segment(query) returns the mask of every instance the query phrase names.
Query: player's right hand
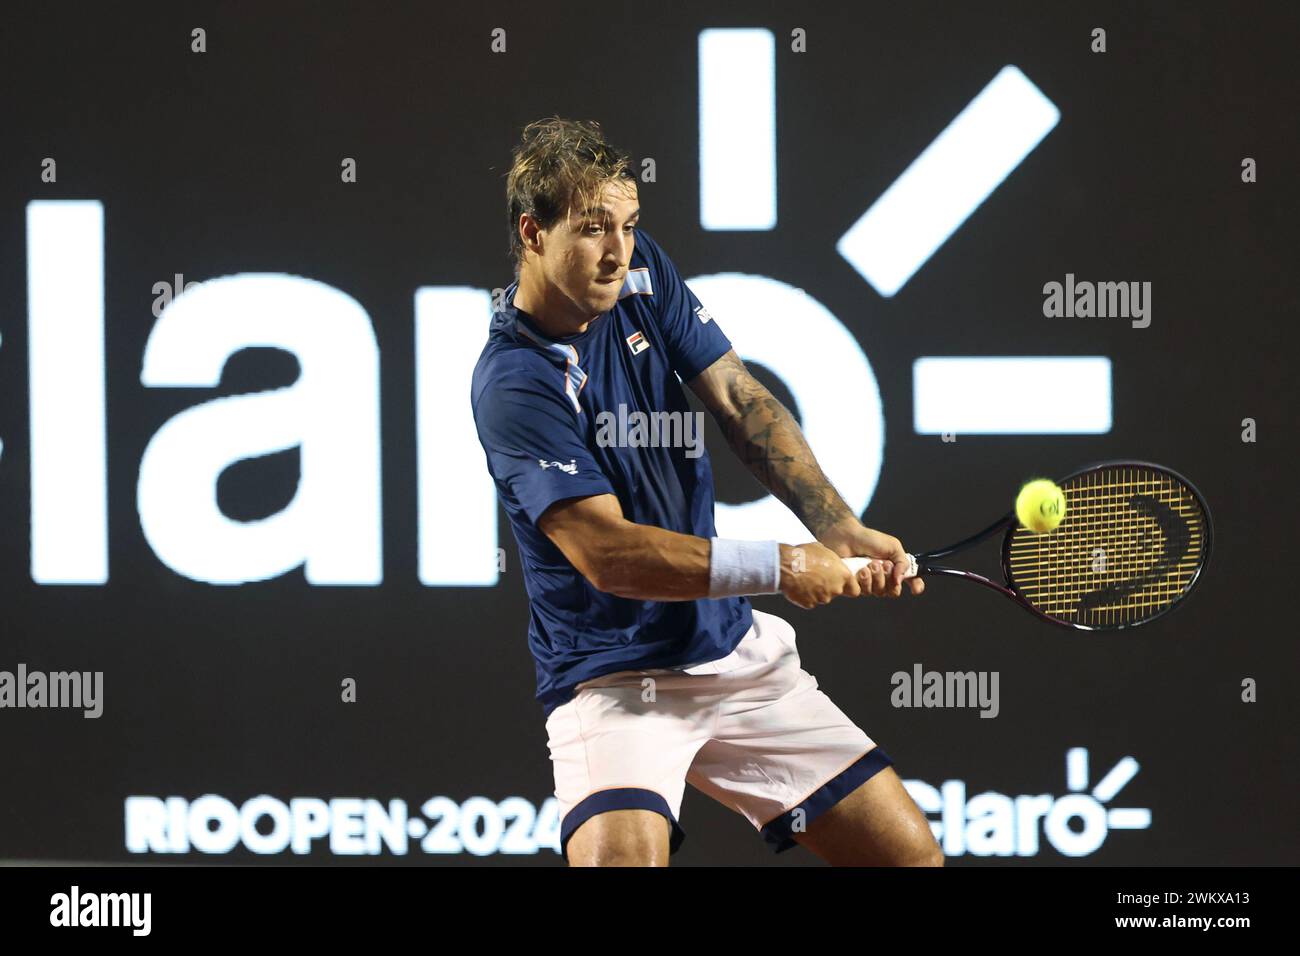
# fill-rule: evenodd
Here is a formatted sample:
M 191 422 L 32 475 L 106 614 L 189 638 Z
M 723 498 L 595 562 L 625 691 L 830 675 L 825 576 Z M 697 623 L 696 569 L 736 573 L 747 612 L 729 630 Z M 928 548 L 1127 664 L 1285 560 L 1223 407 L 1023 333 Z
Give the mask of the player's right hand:
M 805 609 L 828 603 L 836 597 L 858 597 L 862 591 L 856 577 L 837 554 L 818 542 L 810 542 L 797 546 L 781 545 L 781 592 L 789 601 Z

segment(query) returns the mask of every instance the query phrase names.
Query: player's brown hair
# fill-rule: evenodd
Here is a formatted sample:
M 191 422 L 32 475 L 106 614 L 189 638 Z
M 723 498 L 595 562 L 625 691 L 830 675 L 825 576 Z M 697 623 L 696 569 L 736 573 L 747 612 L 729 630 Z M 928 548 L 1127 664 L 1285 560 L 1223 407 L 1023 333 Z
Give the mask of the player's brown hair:
M 548 229 L 571 210 L 585 210 L 593 203 L 604 185 L 612 179 L 636 180 L 630 156 L 607 142 L 598 122 L 573 120 L 552 116 L 528 124 L 523 130 L 520 142 L 513 151 L 506 187 L 511 252 L 517 275 L 524 262 L 525 248 L 519 232 L 520 216 L 526 212 Z

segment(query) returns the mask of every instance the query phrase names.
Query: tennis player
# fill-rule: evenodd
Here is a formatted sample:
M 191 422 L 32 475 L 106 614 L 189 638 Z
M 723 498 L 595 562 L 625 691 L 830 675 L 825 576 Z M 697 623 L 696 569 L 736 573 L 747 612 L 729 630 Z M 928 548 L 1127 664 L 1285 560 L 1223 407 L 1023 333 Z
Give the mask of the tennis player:
M 561 809 L 561 849 L 570 865 L 666 865 L 685 837 L 678 819 L 686 781 L 746 818 L 777 853 L 799 843 L 835 865 L 942 865 L 943 854 L 882 749 L 831 702 L 800 664 L 794 630 L 783 619 L 752 609 L 746 595 L 779 593 L 804 609 L 846 598 L 922 593 L 921 579 L 904 579 L 906 552 L 896 537 L 864 527 L 823 474 L 792 415 L 747 370 L 719 326 L 650 235 L 639 227 L 639 198 L 630 158 L 607 143 L 598 124 L 552 118 L 527 125 L 507 177 L 507 204 L 517 279 L 500 296 L 472 382 L 473 412 L 487 463 L 515 536 L 530 604 L 529 636 Z M 707 453 L 682 441 L 613 440 L 621 431 L 597 426 L 601 413 L 645 413 L 665 422 L 691 414 L 679 377 L 706 406 L 743 462 L 818 538 L 800 545 L 716 537 L 712 472 Z M 840 559 L 853 555 L 876 558 L 855 577 Z

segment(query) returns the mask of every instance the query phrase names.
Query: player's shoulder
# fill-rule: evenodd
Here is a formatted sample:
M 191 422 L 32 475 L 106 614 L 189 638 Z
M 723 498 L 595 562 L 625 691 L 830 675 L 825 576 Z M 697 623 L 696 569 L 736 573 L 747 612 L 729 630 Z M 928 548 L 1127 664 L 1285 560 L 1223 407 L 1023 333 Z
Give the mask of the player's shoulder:
M 518 316 L 513 304 L 513 298 L 518 280 L 506 289 L 503 301 L 492 310 L 488 331 L 488 337 L 474 368 L 473 379 L 475 397 L 481 389 L 503 380 L 518 377 L 527 379 L 543 375 L 550 363 L 548 357 L 522 338 L 517 331 Z
M 492 336 L 481 353 L 472 376 L 472 395 L 476 407 L 485 396 L 534 392 L 548 384 L 555 375 L 555 363 L 544 353 L 534 347 L 503 336 Z

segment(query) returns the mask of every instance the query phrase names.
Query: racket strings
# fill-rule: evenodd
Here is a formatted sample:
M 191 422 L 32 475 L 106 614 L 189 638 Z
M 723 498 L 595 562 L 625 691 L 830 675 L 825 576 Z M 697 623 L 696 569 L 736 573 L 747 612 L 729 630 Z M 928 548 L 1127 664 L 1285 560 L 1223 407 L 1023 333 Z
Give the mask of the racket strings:
M 1053 532 L 1038 535 L 1020 527 L 1014 532 L 1007 557 L 1011 581 L 1027 600 L 1045 614 L 1068 622 L 1096 626 L 1129 624 L 1152 616 L 1178 600 L 1192 584 L 1205 556 L 1205 515 L 1194 493 L 1171 475 L 1151 468 L 1127 466 L 1093 470 L 1061 484 L 1067 500 L 1066 516 Z

